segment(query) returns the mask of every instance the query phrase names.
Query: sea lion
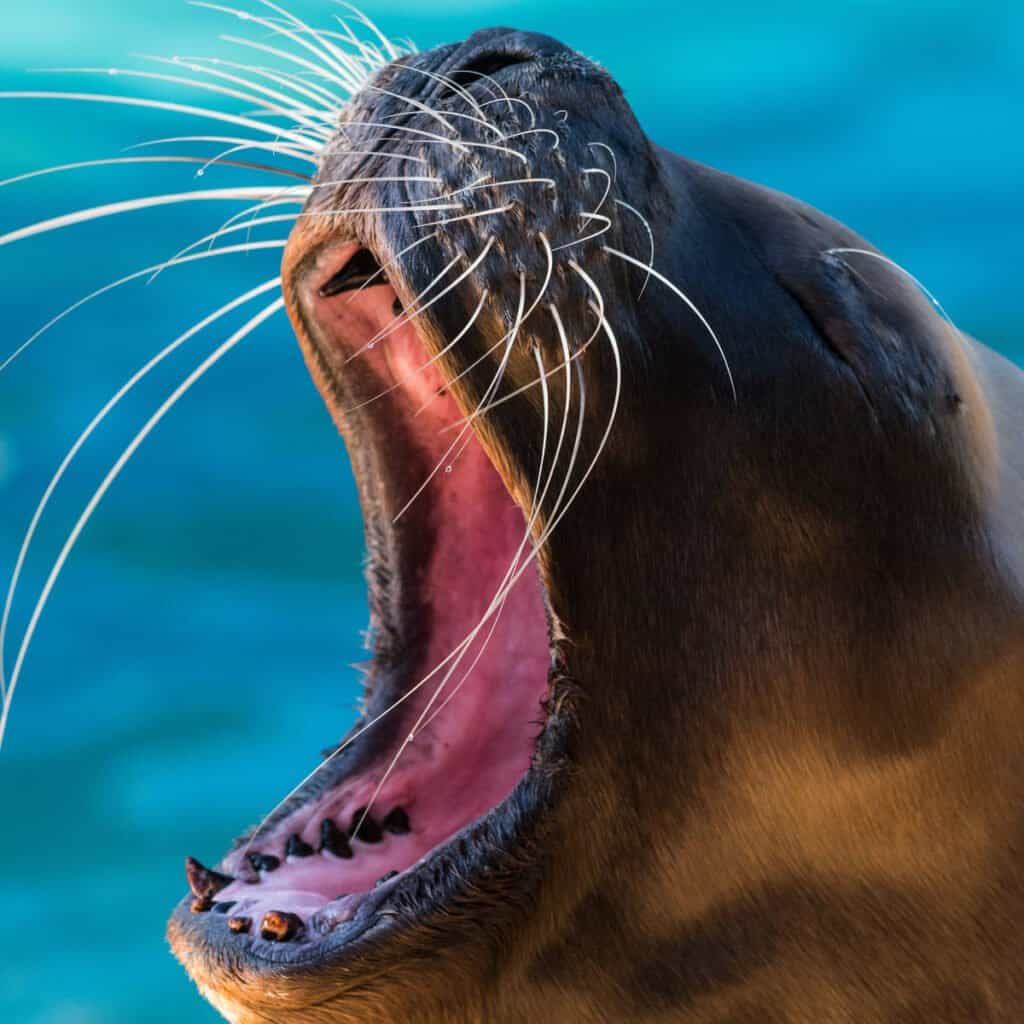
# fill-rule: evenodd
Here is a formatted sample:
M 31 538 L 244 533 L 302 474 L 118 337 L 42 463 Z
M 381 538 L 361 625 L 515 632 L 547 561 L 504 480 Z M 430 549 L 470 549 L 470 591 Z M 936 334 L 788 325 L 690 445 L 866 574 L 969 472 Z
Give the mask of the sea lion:
M 348 443 L 366 522 L 373 658 L 361 721 L 308 783 L 211 870 L 189 861 L 190 891 L 168 926 L 173 949 L 208 999 L 232 1022 L 811 1022 L 1019 1021 L 1023 1014 L 1024 666 L 1023 375 L 954 328 L 908 276 L 848 229 L 798 201 L 691 162 L 650 142 L 608 72 L 546 36 L 499 28 L 386 64 L 344 109 L 283 260 L 284 299 L 313 377 Z

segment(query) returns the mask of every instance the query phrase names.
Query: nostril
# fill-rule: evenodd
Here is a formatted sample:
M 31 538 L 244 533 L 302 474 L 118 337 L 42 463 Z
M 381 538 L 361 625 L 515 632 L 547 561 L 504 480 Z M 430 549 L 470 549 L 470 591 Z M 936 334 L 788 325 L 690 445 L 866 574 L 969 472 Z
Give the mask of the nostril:
M 528 63 L 533 60 L 533 55 L 527 52 L 497 52 L 482 54 L 459 70 L 460 73 L 475 75 L 483 77 L 492 76 L 510 67 L 520 64 Z
M 465 79 L 473 80 L 484 78 L 492 78 L 499 73 L 517 65 L 530 63 L 535 59 L 535 55 L 527 51 L 509 50 L 511 51 L 491 51 L 480 53 L 467 63 L 447 72 L 447 77 L 462 80 L 462 84 L 472 84 Z M 456 95 L 456 89 L 445 87 L 441 92 L 442 97 Z

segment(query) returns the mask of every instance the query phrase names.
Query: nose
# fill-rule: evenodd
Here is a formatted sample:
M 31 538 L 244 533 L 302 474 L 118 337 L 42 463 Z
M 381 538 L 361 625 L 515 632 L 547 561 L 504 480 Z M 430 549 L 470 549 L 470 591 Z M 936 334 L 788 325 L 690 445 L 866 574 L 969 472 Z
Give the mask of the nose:
M 476 31 L 448 55 L 443 67 L 438 69 L 439 74 L 451 76 L 487 76 L 494 77 L 511 67 L 536 63 L 547 58 L 572 54 L 571 49 L 551 37 L 539 33 L 525 32 L 503 27 L 497 27 Z

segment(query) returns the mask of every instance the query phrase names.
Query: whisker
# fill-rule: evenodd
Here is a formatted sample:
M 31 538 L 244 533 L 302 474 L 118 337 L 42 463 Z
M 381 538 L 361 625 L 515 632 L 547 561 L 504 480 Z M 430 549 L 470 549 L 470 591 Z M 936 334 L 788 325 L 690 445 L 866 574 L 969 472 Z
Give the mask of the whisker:
M 269 80 L 302 96 L 313 103 L 321 105 L 322 109 L 338 111 L 343 103 L 340 99 L 318 83 L 306 81 L 293 74 L 280 70 L 243 64 L 218 58 L 187 57 L 164 58 L 148 55 L 140 55 L 145 59 L 163 63 L 180 64 L 197 72 L 208 73 L 208 67 L 217 68 L 226 68 Z M 255 83 L 241 78 L 254 88 Z
M 472 642 L 474 635 L 472 631 L 459 644 L 412 687 L 363 725 L 356 729 L 318 765 L 293 787 L 259 823 L 251 833 L 242 851 L 243 857 L 273 815 L 309 782 L 319 774 L 361 736 L 410 699 Z M 523 320 L 523 307 L 525 303 L 525 280 L 521 275 L 519 308 L 515 325 L 502 341 L 511 340 L 507 351 L 511 353 L 511 345 Z M 507 358 L 499 369 L 502 373 Z M 395 521 L 402 515 L 401 511 Z
M 362 60 L 344 52 L 330 42 L 324 33 L 317 31 L 294 15 L 269 0 L 257 0 L 260 4 L 282 15 L 302 32 L 311 34 L 320 46 L 327 62 L 341 73 L 352 76 L 353 81 L 357 84 L 366 78 L 367 69 Z
M 360 348 L 346 358 L 345 365 L 366 351 L 374 347 L 377 343 L 415 318 L 412 313 L 416 308 L 418 303 L 431 292 L 438 283 L 465 257 L 460 252 L 440 271 L 433 278 L 424 289 L 419 292 L 414 298 L 408 309 L 402 314 L 393 318 L 390 323 L 375 334 Z M 457 284 L 466 277 L 464 272 L 453 284 Z M 471 266 L 470 271 L 479 264 L 479 259 Z M 427 307 L 423 307 L 414 314 L 418 315 Z M 446 293 L 442 292 L 437 298 Z
M 402 742 L 379 782 L 354 829 L 358 831 L 387 781 L 407 748 L 414 741 L 438 698 L 486 622 L 492 617 L 495 607 L 493 599 L 491 606 L 478 623 L 461 647 L 460 652 L 449 667 L 407 735 Z M 481 402 L 495 389 L 499 386 L 518 333 L 515 329 L 510 336 L 504 357 Z M 544 427 L 538 477 L 534 492 L 538 491 L 542 477 L 546 455 L 548 416 L 547 394 L 545 389 Z M 515 569 L 522 549 L 528 541 L 530 534 L 530 523 L 525 530 L 524 539 L 517 550 L 497 591 L 502 591 L 505 582 Z M 520 315 L 523 309 L 525 290 L 525 278 L 520 274 L 521 292 Z M 486 641 L 493 632 L 493 626 L 473 664 L 475 665 L 486 646 Z
M 449 76 L 439 74 L 425 69 L 414 67 L 410 65 L 404 65 L 403 72 L 419 74 L 444 85 L 457 94 L 476 110 L 485 123 L 490 123 L 487 118 L 481 106 L 467 89 L 461 86 Z
M 190 6 L 232 15 L 240 20 L 267 28 L 284 36 L 324 62 L 324 55 L 318 47 L 303 39 L 301 35 L 265 18 L 227 6 L 200 0 L 187 0 Z M 319 74 L 335 83 L 351 93 L 358 89 L 360 82 L 347 72 L 342 72 L 328 59 L 325 66 L 312 65 Z M 289 54 L 289 58 L 296 61 L 302 60 L 296 54 Z M 330 70 L 333 66 L 336 73 L 332 74 Z
M 346 304 L 350 303 L 355 297 L 392 266 L 396 265 L 403 256 L 429 240 L 437 238 L 437 233 L 420 238 L 402 249 L 391 259 L 386 262 L 357 289 L 353 291 L 346 300 Z
M 195 74 L 205 75 L 242 86 L 248 90 L 270 98 L 284 107 L 290 109 L 300 102 L 297 97 L 301 97 L 301 105 L 297 109 L 309 111 L 312 117 L 335 117 L 339 109 L 337 103 L 293 77 L 267 69 L 249 69 L 247 76 L 235 73 L 244 67 L 216 60 L 198 58 L 190 60 L 177 55 L 171 58 L 139 53 L 139 58 L 159 65 L 185 69 Z M 248 76 L 254 76 L 271 82 L 280 88 L 272 88 Z
M 364 12 L 345 0 L 335 0 L 342 6 L 348 9 L 355 18 L 375 35 L 384 47 L 390 59 L 395 60 L 402 56 L 385 34 L 378 27 Z
M 306 150 L 299 151 L 289 148 L 285 144 L 242 139 L 228 136 L 193 136 L 169 137 L 145 141 L 125 147 L 124 151 L 128 151 L 162 145 L 199 143 L 232 144 L 235 151 L 247 149 L 257 149 L 292 158 L 319 167 L 318 161 Z
M 323 126 L 312 119 L 309 115 L 313 113 L 323 115 L 322 111 L 314 111 L 310 108 L 286 107 L 268 104 L 261 97 L 222 86 L 177 75 L 116 68 L 76 67 L 40 69 L 41 73 L 66 74 L 85 74 L 111 76 L 165 82 L 189 87 L 258 105 L 264 115 L 275 114 L 288 118 L 297 123 L 310 127 L 319 132 L 323 132 Z M 329 133 L 324 132 L 324 138 L 329 137 Z M 235 76 L 222 76 L 229 79 Z
M 951 326 L 955 326 L 953 321 L 936 296 L 913 274 L 902 266 L 883 254 L 864 249 L 843 247 L 824 250 L 823 255 L 846 254 L 854 254 L 868 256 L 884 263 L 895 269 L 908 278 L 921 290 L 941 315 Z
M 480 123 L 501 135 L 500 131 L 488 122 L 479 119 L 467 114 L 454 113 L 443 115 L 427 105 L 414 99 L 399 93 L 376 86 L 366 85 L 363 91 L 371 91 L 394 98 L 407 103 L 414 107 L 414 111 L 405 112 L 401 114 L 390 115 L 386 120 L 390 121 L 396 118 L 406 116 L 415 116 L 416 111 L 427 114 L 454 134 L 459 135 L 457 128 L 446 118 L 450 116 L 457 117 Z
M 655 257 L 655 242 L 653 230 L 645 217 L 641 214 L 639 210 L 627 202 L 619 199 L 613 199 L 614 203 L 635 215 L 641 222 L 645 228 L 649 239 L 650 249 L 650 257 L 646 269 L 644 281 L 637 296 L 638 300 L 643 296 L 651 277 L 651 271 Z
M 0 365 L 0 374 L 44 334 L 61 321 L 86 304 L 117 288 L 146 276 L 169 264 L 161 263 L 124 276 L 90 293 L 77 301 L 52 318 L 17 348 Z M 287 244 L 287 240 L 275 240 L 225 247 L 183 257 L 171 265 L 180 266 L 206 259 L 256 250 L 276 248 L 283 249 Z
M 205 201 L 233 201 L 259 198 L 288 190 L 278 190 L 262 187 L 228 188 L 158 195 L 93 207 L 32 224 L 0 236 L 0 247 L 25 239 L 74 225 L 125 213 L 181 203 Z M 302 202 L 311 190 L 304 186 L 293 186 L 290 190 L 296 201 Z
M 292 130 L 287 130 L 256 120 L 236 115 L 178 103 L 124 96 L 70 92 L 20 90 L 0 92 L 0 99 L 16 99 L 20 100 L 53 99 L 75 102 L 94 102 L 115 105 L 139 107 L 189 115 L 244 127 L 267 135 L 290 138 L 297 147 L 315 154 L 316 150 L 305 137 Z
M 461 70 L 457 73 L 469 74 L 473 74 L 489 80 L 497 85 L 503 94 L 502 98 L 489 100 L 480 105 L 484 107 L 494 104 L 506 103 L 510 112 L 513 104 L 518 104 L 525 107 L 531 118 L 531 128 L 536 127 L 536 113 L 530 104 L 520 98 L 514 97 L 510 97 L 495 79 L 480 72 L 465 70 Z
M 607 216 L 599 213 L 581 212 L 580 217 L 589 221 L 596 220 L 602 222 L 604 226 L 599 230 L 590 234 L 579 237 L 569 242 L 555 247 L 555 251 L 560 251 L 575 246 L 580 245 L 588 241 L 601 236 L 610 230 L 612 222 Z
M 516 206 L 514 202 L 501 207 L 473 212 L 456 217 L 425 222 L 415 225 L 420 228 L 443 226 L 461 221 L 496 215 L 510 211 Z M 461 206 L 456 205 L 460 210 Z
M 613 168 L 613 177 L 617 182 L 617 171 L 618 167 L 616 155 L 610 146 L 602 142 L 590 142 L 586 145 L 591 149 L 602 149 L 607 152 L 611 160 Z
M 319 66 L 297 54 L 248 39 L 226 34 L 219 37 L 223 41 L 238 46 L 266 53 L 305 68 L 318 78 L 327 81 L 334 85 L 339 85 L 352 96 L 358 89 L 339 81 L 333 76 L 327 73 Z M 331 94 L 339 109 L 345 105 L 346 100 Z
M 545 295 L 554 272 L 553 252 L 545 234 L 541 233 L 539 237 L 544 247 L 547 260 L 547 265 L 545 277 L 537 297 L 526 311 L 522 318 L 523 323 L 533 314 Z M 508 339 L 507 334 L 449 381 L 449 387 L 467 375 L 491 355 Z M 413 416 L 419 416 L 429 405 L 434 400 L 431 398 L 417 409 Z M 467 426 L 468 420 L 473 417 L 467 417 Z M 459 437 L 463 436 L 460 431 Z
M 522 314 L 525 301 L 525 278 L 520 274 L 521 286 L 520 304 L 517 317 L 512 329 L 506 334 L 494 348 L 503 343 L 505 344 L 505 351 L 497 370 L 477 406 L 484 404 L 499 386 L 512 351 L 513 344 L 526 317 Z M 392 520 L 393 525 L 398 522 L 443 467 L 448 464 L 451 455 L 469 429 L 468 423 L 451 443 L 426 478 Z
M 539 177 L 530 177 L 518 179 L 510 179 L 499 181 L 485 181 L 481 180 L 448 193 L 444 194 L 442 198 L 448 199 L 469 192 L 492 188 L 505 187 L 514 185 L 535 183 L 548 185 L 552 188 L 556 187 L 555 179 Z
M 276 277 L 236 298 L 192 327 L 147 362 L 126 381 L 91 420 L 68 451 L 47 486 L 35 510 L 22 541 L 8 588 L 0 622 L 0 694 L 5 690 L 5 651 L 7 631 L 14 598 L 24 564 L 42 516 L 55 490 L 79 452 L 93 433 L 128 393 L 164 360 L 202 330 L 236 308 L 276 287 L 280 287 L 280 277 Z
M 698 318 L 711 337 L 723 361 L 732 393 L 734 402 L 738 402 L 738 396 L 731 369 L 723 348 L 715 332 L 703 314 L 686 294 L 681 291 L 675 284 L 650 265 L 644 263 L 627 254 L 605 244 L 604 251 L 625 261 L 649 273 L 675 293 Z
M 546 134 L 551 135 L 554 139 L 554 144 L 551 148 L 551 151 L 557 150 L 560 145 L 560 137 L 556 131 L 548 128 L 532 128 L 504 136 L 508 140 L 536 134 Z
M 468 154 L 468 149 L 471 144 L 460 140 L 447 139 L 435 133 L 402 125 L 389 124 L 385 122 L 359 121 L 346 121 L 343 126 L 346 130 L 360 127 L 385 129 L 389 132 L 401 132 L 420 137 L 451 146 Z
M 284 307 L 284 298 L 278 298 L 250 320 L 200 363 L 169 396 L 127 446 L 90 499 L 65 542 L 47 578 L 33 610 L 21 642 L 0 714 L 0 745 L 4 738 L 11 705 L 26 654 L 52 589 L 78 538 L 106 493 L 121 471 L 144 440 L 174 406 L 207 371 L 260 325 Z
M 460 342 L 465 335 L 471 330 L 479 316 L 489 296 L 485 289 L 476 308 L 467 323 L 449 343 L 440 350 L 437 354 L 390 386 L 372 397 L 343 411 L 347 413 L 352 413 L 372 403 L 406 384 L 424 370 L 437 362 Z
M 39 177 L 76 170 L 100 167 L 133 164 L 162 163 L 184 163 L 204 165 L 208 163 L 205 158 L 197 156 L 167 155 L 147 157 L 126 157 L 84 161 L 50 167 L 20 174 L 4 180 L 0 180 L 0 188 Z M 308 175 L 264 165 L 240 161 L 224 161 L 224 166 L 254 170 L 288 177 L 308 182 L 314 180 Z
M 453 259 L 413 301 L 413 312 L 408 312 L 380 331 L 361 349 L 346 359 L 346 363 L 385 337 L 416 319 L 473 273 L 482 263 L 495 243 L 494 237 L 488 239 L 480 253 L 465 271 L 425 304 L 416 308 L 416 304 L 463 258 L 461 253 Z
M 548 490 L 554 478 L 567 429 L 572 397 L 570 355 L 567 339 L 562 330 L 561 339 L 564 362 L 550 371 L 545 371 L 540 353 L 535 349 L 534 355 L 538 365 L 539 379 L 543 380 L 560 369 L 565 369 L 565 381 L 562 422 L 549 473 L 541 491 L 535 486 L 530 516 L 527 525 L 528 534 L 538 514 L 542 512 Z M 455 697 L 471 674 L 487 646 L 500 618 L 508 596 L 506 592 L 495 612 L 490 629 L 476 657 L 454 689 L 423 725 L 421 729 L 426 730 Z M 545 409 L 544 420 L 546 425 L 548 417 L 547 410 L 548 401 L 545 385 L 544 405 Z M 544 465 L 544 454 L 542 449 L 540 465 Z M 478 417 L 479 409 L 472 417 Z M 518 554 L 512 565 L 518 562 Z

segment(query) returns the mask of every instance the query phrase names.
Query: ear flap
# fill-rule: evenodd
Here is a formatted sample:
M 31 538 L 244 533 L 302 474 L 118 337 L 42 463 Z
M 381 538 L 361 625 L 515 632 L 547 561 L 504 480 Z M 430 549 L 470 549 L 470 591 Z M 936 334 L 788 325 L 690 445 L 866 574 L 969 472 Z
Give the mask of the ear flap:
M 778 281 L 798 303 L 827 349 L 852 370 L 881 424 L 894 414 L 915 424 L 927 419 L 940 419 L 958 411 L 963 401 L 956 378 L 956 364 L 962 361 L 962 344 L 958 331 L 941 317 L 907 275 L 886 259 L 865 252 L 841 252 L 837 250 L 799 261 L 785 262 L 774 270 Z

